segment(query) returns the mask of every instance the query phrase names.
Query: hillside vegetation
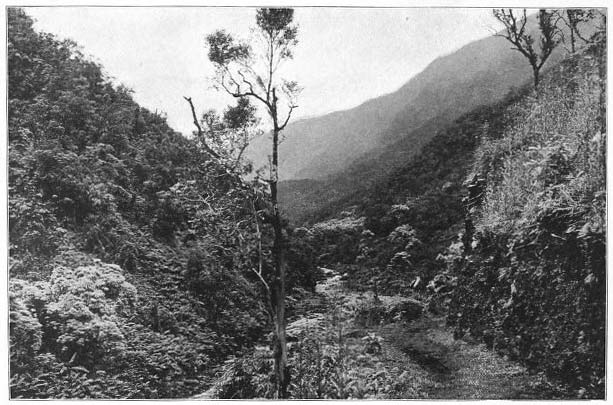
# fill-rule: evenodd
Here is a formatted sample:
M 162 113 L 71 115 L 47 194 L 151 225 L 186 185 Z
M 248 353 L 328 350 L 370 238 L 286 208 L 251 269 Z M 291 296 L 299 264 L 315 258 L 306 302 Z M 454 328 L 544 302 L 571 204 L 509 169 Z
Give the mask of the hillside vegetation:
M 113 85 L 98 65 L 83 57 L 74 43 L 34 32 L 31 19 L 20 9 L 8 8 L 9 207 L 10 275 L 10 389 L 12 398 L 180 398 L 202 391 L 213 365 L 265 338 L 268 320 L 258 280 L 251 270 L 258 260 L 253 209 L 265 204 L 255 191 L 204 152 L 195 140 L 190 140 L 169 128 L 164 117 L 136 105 L 127 88 Z M 314 279 L 307 280 L 313 269 L 308 248 L 296 236 L 288 257 L 293 269 L 301 271 L 289 273 L 290 286 L 314 287 Z M 271 233 L 263 224 L 264 267 L 269 266 Z
M 345 270 L 348 285 L 378 293 L 419 294 L 434 313 L 448 312 L 448 322 L 456 328 L 456 337 L 478 338 L 499 352 L 568 385 L 582 397 L 604 396 L 605 260 L 606 191 L 605 186 L 606 137 L 604 88 L 606 59 L 602 32 L 597 31 L 588 47 L 547 70 L 537 93 L 531 86 L 512 93 L 500 103 L 471 111 L 440 132 L 401 168 L 338 199 L 325 202 L 312 215 L 310 221 L 322 221 L 310 227 L 318 242 L 319 263 Z
M 589 396 L 604 397 L 606 289 L 606 183 L 605 178 L 606 144 L 604 74 L 606 64 L 605 43 L 602 37 L 596 37 L 592 46 L 583 53 L 569 58 L 548 75 L 537 98 L 529 97 L 507 109 L 506 114 L 513 125 L 507 126 L 502 134 L 485 131 L 467 182 L 469 193 L 463 255 L 455 258 L 448 274 L 458 282 L 451 299 L 449 318 L 460 336 L 469 333 L 512 358 L 520 359 L 533 368 L 545 371 Z
M 205 112 L 200 127 L 190 99 L 198 136 L 186 138 L 169 127 L 163 114 L 153 113 L 135 103 L 128 88 L 113 83 L 98 65 L 82 55 L 75 43 L 34 31 L 32 19 L 18 8 L 8 8 L 8 113 L 10 398 L 299 398 L 303 399 L 422 398 L 603 398 L 605 394 L 606 259 L 606 34 L 603 14 L 583 13 L 589 33 L 572 53 L 559 46 L 541 73 L 538 90 L 531 83 L 528 64 L 501 38 L 484 38 L 440 59 L 398 91 L 351 110 L 290 124 L 281 151 L 281 169 L 291 180 L 279 183 L 283 217 L 277 214 L 275 167 L 268 181 L 252 175 L 250 163 L 241 160 L 245 144 L 232 143 L 232 136 L 248 141 L 251 134 L 237 129 L 245 119 L 256 129 L 255 109 L 237 88 L 238 104 L 222 113 Z M 223 30 L 207 38 L 223 84 L 228 60 L 247 66 L 249 46 L 238 44 Z M 297 44 L 292 9 L 259 9 L 255 19 L 275 46 L 274 25 L 285 29 L 281 42 Z M 276 112 L 276 89 L 262 83 L 270 108 Z M 313 151 L 312 159 L 299 159 L 298 151 Z M 274 133 L 283 131 L 273 113 Z
M 506 108 L 521 97 L 522 92 L 509 94 L 505 100 L 491 106 L 477 109 L 461 117 L 445 129 L 438 132 L 423 148 L 419 153 L 398 169 L 368 185 L 355 184 L 354 190 L 341 198 L 326 202 L 310 220 L 317 221 L 311 228 L 316 236 L 320 264 L 327 266 L 343 265 L 349 268 L 365 287 L 372 283 L 373 269 L 377 269 L 378 283 L 385 288 L 393 288 L 394 292 L 413 293 L 409 287 L 419 278 L 418 289 L 423 291 L 430 280 L 438 273 L 441 266 L 439 256 L 457 237 L 463 226 L 464 219 L 462 202 L 465 192 L 463 184 L 471 166 L 473 153 L 478 146 L 483 132 L 501 133 L 510 122 L 505 114 Z M 361 226 L 346 226 L 357 223 Z
M 295 139 L 290 137 L 282 146 L 282 151 L 288 158 L 287 166 L 308 165 L 299 175 L 288 175 L 280 185 L 282 207 L 294 224 L 311 223 L 338 213 L 361 196 L 384 185 L 415 158 L 437 134 L 452 129 L 457 120 L 478 110 L 502 103 L 522 93 L 525 84 L 531 81 L 531 69 L 525 58 L 499 35 L 472 42 L 449 55 L 438 58 L 395 93 L 373 99 L 356 108 L 321 117 L 330 131 L 324 130 L 317 118 L 296 122 L 304 127 L 304 131 L 298 131 Z M 543 67 L 545 72 L 566 56 L 565 45 L 554 48 Z M 527 17 L 527 31 L 534 39 L 539 37 L 536 14 Z M 578 25 L 583 37 L 588 38 L 594 31 L 594 20 Z M 563 37 L 570 38 L 568 28 L 559 21 L 557 29 Z M 386 114 L 387 122 L 379 119 Z M 286 173 L 294 173 L 290 166 Z

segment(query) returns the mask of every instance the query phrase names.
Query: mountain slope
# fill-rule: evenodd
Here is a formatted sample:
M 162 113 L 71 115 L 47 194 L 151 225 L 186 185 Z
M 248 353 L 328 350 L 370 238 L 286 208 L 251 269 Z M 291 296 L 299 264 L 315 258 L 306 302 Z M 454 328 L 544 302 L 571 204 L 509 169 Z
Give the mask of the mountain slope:
M 347 272 L 346 279 L 358 288 L 368 288 L 383 293 L 390 291 L 407 294 L 414 290 L 428 291 L 432 310 L 449 310 L 448 320 L 456 326 L 456 333 L 478 338 L 497 351 L 563 383 L 571 396 L 582 398 L 604 397 L 605 333 L 606 223 L 606 51 L 603 28 L 598 27 L 590 45 L 544 72 L 537 96 L 530 83 L 499 103 L 472 111 L 441 130 L 410 161 L 373 181 L 358 182 L 359 176 L 335 176 L 348 186 L 344 195 L 326 193 L 325 182 L 310 183 L 308 196 L 321 205 L 308 220 L 335 218 L 315 225 L 310 229 L 320 239 L 320 263 Z M 299 198 L 302 181 L 286 182 L 288 197 Z M 313 209 L 314 204 L 303 203 L 303 208 Z M 350 190 L 351 180 L 357 186 Z
M 419 74 L 414 77 L 397 91 L 368 101 L 353 109 L 336 112 L 319 117 L 296 121 L 288 126 L 285 132 L 286 139 L 280 147 L 280 175 L 282 180 L 311 178 L 320 179 L 343 170 L 351 163 L 376 148 L 392 143 L 400 138 L 405 138 L 429 121 L 443 117 L 449 122 L 480 105 L 489 105 L 501 99 L 515 86 L 519 86 L 530 78 L 531 70 L 525 59 L 518 52 L 511 50 L 508 43 L 502 37 L 489 37 L 471 43 L 449 55 L 438 58 Z M 266 162 L 269 142 L 265 136 L 253 144 L 249 152 L 256 164 Z M 551 58 L 549 63 L 555 62 L 559 55 L 557 51 Z M 412 140 L 420 144 L 421 140 L 413 136 Z M 420 135 L 429 139 L 428 134 Z
M 261 282 L 251 269 L 261 265 L 266 278 L 270 267 L 271 226 L 263 222 L 256 227 L 252 210 L 261 209 L 250 185 L 239 181 L 220 160 L 214 160 L 194 141 L 171 129 L 164 118 L 139 106 L 125 87 L 114 86 L 99 65 L 81 56 L 74 43 L 34 31 L 32 19 L 18 8 L 8 8 L 8 128 L 9 244 L 10 394 L 12 398 L 181 398 L 202 391 L 215 365 L 258 341 L 267 343 L 268 318 L 260 290 Z M 313 288 L 316 271 L 310 264 L 309 248 L 294 234 L 286 256 L 290 269 L 287 274 L 288 295 L 294 287 Z M 267 257 L 258 259 L 261 250 Z

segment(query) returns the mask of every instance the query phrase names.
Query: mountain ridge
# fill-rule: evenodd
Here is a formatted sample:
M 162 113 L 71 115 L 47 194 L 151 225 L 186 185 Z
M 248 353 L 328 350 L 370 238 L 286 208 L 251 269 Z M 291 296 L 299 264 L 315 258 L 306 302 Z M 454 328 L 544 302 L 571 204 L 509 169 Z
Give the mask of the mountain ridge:
M 282 180 L 313 179 L 322 179 L 341 172 L 364 155 L 379 147 L 390 144 L 419 127 L 429 120 L 444 115 L 452 120 L 478 106 L 492 103 L 500 100 L 513 88 L 525 82 L 531 76 L 531 70 L 523 56 L 511 49 L 505 39 L 500 37 L 486 37 L 464 45 L 455 51 L 437 58 L 395 91 L 366 101 L 351 109 L 336 111 L 313 118 L 303 118 L 290 124 L 285 132 L 285 141 L 280 147 L 280 175 Z M 267 137 L 262 137 L 249 147 L 248 156 L 258 165 L 267 161 L 268 148 Z M 559 57 L 557 51 L 550 59 Z

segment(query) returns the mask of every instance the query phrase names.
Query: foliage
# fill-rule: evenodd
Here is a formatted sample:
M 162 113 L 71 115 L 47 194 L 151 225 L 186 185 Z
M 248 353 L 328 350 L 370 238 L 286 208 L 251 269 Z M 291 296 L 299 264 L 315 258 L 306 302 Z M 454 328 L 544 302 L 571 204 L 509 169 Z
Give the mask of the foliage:
M 43 335 L 42 326 L 37 317 L 35 312 L 30 309 L 14 292 L 9 292 L 9 308 L 10 344 L 12 355 L 12 360 L 17 364 L 26 362 L 33 358 L 36 352 L 41 348 Z M 38 293 L 40 290 L 34 286 L 34 294 Z
M 376 331 L 363 334 L 356 334 L 355 324 L 360 313 L 372 309 L 372 299 L 367 303 L 357 303 L 351 300 L 345 300 L 334 296 L 329 306 L 330 312 L 319 321 L 308 323 L 296 332 L 297 341 L 291 345 L 289 363 L 292 369 L 293 381 L 290 391 L 291 398 L 308 399 L 368 399 L 393 397 L 396 387 L 397 370 L 393 371 L 386 368 L 386 358 L 382 349 L 384 339 Z
M 234 38 L 229 34 L 223 30 L 219 30 L 214 33 L 207 36 L 207 40 L 209 47 L 208 57 L 212 62 L 220 65 L 224 65 L 230 62 L 241 60 L 247 58 L 249 54 L 249 49 L 248 45 L 235 43 Z
M 8 8 L 9 243 L 10 247 L 11 396 L 26 398 L 182 398 L 202 390 L 211 365 L 260 339 L 268 321 L 263 300 L 259 295 L 260 281 L 252 272 L 258 261 L 253 209 L 261 216 L 265 208 L 261 186 L 240 181 L 227 165 L 211 158 L 199 139 L 187 139 L 169 127 L 163 114 L 150 112 L 135 103 L 128 88 L 114 85 L 99 65 L 85 58 L 74 43 L 33 31 L 33 20 L 18 8 Z M 226 127 L 218 139 L 219 149 L 226 148 L 229 135 L 241 138 L 255 123 L 253 106 L 240 100 L 237 106 L 228 108 L 221 119 Z M 297 270 L 292 276 L 295 287 L 312 286 L 314 274 L 308 246 L 297 240 L 290 257 Z M 267 223 L 263 227 L 264 266 L 270 267 L 271 229 Z M 239 149 L 227 153 L 237 159 Z
M 337 302 L 331 303 L 332 311 L 326 315 L 292 328 L 291 333 L 295 340 L 290 343 L 288 364 L 291 370 L 292 380 L 289 390 L 289 399 L 358 399 L 379 398 L 393 395 L 394 383 L 394 375 L 386 370 L 381 349 L 383 338 L 375 333 L 368 334 L 363 338 L 354 338 L 345 336 L 355 314 L 354 308 Z M 209 397 L 232 399 L 261 398 L 275 398 L 275 377 L 268 347 L 257 347 L 240 357 L 229 359 L 219 373 L 215 384 L 208 392 Z
M 242 399 L 273 398 L 276 390 L 276 384 L 273 369 L 272 354 L 269 347 L 260 346 L 256 346 L 252 352 L 239 357 L 232 357 L 226 360 L 215 386 L 210 389 L 211 396 L 215 398 L 224 399 Z
M 237 104 L 226 109 L 221 116 L 214 110 L 209 110 L 203 114 L 195 134 L 200 145 L 203 149 L 207 149 L 231 170 L 240 173 L 249 173 L 252 169 L 251 163 L 244 158 L 244 152 L 254 138 L 262 134 L 258 128 L 259 120 L 256 115 L 256 108 L 247 97 L 237 98 Z M 192 107 L 191 99 L 187 99 Z
M 361 192 L 331 209 L 335 211 L 348 206 L 342 218 L 332 219 L 316 224 L 312 227 L 318 245 L 326 255 L 320 257 L 320 265 L 331 266 L 341 263 L 348 274 L 349 284 L 356 289 L 372 288 L 373 281 L 377 281 L 380 292 L 401 293 L 410 294 L 412 287 L 422 291 L 434 276 L 440 272 L 440 263 L 436 258 L 456 236 L 463 224 L 462 183 L 470 168 L 472 154 L 485 130 L 496 137 L 509 122 L 509 118 L 503 114 L 507 105 L 521 96 L 525 91 L 511 93 L 504 101 L 492 106 L 480 108 L 460 118 L 452 125 L 436 134 L 423 148 L 421 152 L 378 184 L 374 185 L 366 192 Z M 350 231 L 343 223 L 349 224 L 360 220 L 361 226 Z M 406 241 L 398 236 L 407 232 L 412 236 Z M 370 236 L 364 237 L 363 229 L 367 230 Z M 339 229 L 333 232 L 328 229 Z
M 323 266 L 328 265 L 343 265 L 355 263 L 355 259 L 358 254 L 359 241 L 364 227 L 364 218 L 353 218 L 349 212 L 348 215 L 339 219 L 332 219 L 314 224 L 310 229 L 315 244 L 315 248 L 319 255 L 317 259 L 318 264 Z
M 457 281 L 449 308 L 449 321 L 455 325 L 459 336 L 469 332 L 512 358 L 520 359 L 532 368 L 543 371 L 575 389 L 579 397 L 597 398 L 604 396 L 605 267 L 605 152 L 602 122 L 600 64 L 604 63 L 597 46 L 567 60 L 547 77 L 537 99 L 527 98 L 507 110 L 516 124 L 507 128 L 502 136 L 485 136 L 477 153 L 473 171 L 468 181 L 474 197 L 468 200 L 468 219 L 475 224 L 464 245 L 464 257 L 452 265 Z
M 590 41 L 589 37 L 584 31 L 586 26 L 589 26 L 590 21 L 593 20 L 600 11 L 593 9 L 576 9 L 568 8 L 568 9 L 556 11 L 556 13 L 560 20 L 568 29 L 568 34 L 564 30 L 560 30 L 562 40 L 566 45 L 570 45 L 570 49 L 566 49 L 572 53 L 576 52 L 578 40 L 579 39 L 584 43 L 589 43 Z
M 54 392 L 47 384 L 51 382 L 45 378 L 59 369 L 57 377 L 70 381 L 81 378 L 81 373 L 67 372 L 67 366 L 87 374 L 92 370 L 110 368 L 125 350 L 125 338 L 120 329 L 120 315 L 131 311 L 136 292 L 134 287 L 125 281 L 118 266 L 99 264 L 95 266 L 80 267 L 73 269 L 62 267 L 55 268 L 48 282 L 31 282 L 11 279 L 11 348 L 12 394 L 18 396 L 33 391 L 28 385 L 40 379 L 46 381 L 36 396 L 60 395 L 64 392 L 60 384 Z M 37 373 L 39 366 L 43 366 L 48 374 L 44 376 Z M 26 339 L 23 335 L 26 331 L 30 336 Z
M 37 356 L 31 366 L 36 372 L 20 374 L 12 374 L 10 384 L 11 396 L 15 398 L 55 398 L 59 399 L 88 398 L 128 397 L 127 393 L 133 392 L 130 383 L 116 379 L 109 379 L 104 371 L 100 370 L 92 374 L 86 369 L 80 366 L 72 366 L 59 362 L 51 353 L 45 353 Z
M 320 269 L 316 264 L 316 255 L 317 249 L 314 245 L 313 235 L 305 228 L 292 229 L 287 253 L 288 265 L 288 277 L 287 284 L 290 294 L 297 286 L 311 291 L 315 290 L 316 283 L 322 279 L 323 275 Z

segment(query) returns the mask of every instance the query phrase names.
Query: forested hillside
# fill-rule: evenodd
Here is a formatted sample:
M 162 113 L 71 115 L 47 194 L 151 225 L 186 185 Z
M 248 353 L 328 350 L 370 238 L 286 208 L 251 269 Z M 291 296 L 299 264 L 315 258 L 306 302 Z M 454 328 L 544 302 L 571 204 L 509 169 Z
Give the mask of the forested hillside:
M 517 92 L 497 104 L 477 109 L 455 121 L 446 129 L 438 132 L 407 164 L 375 182 L 364 185 L 356 184 L 353 190 L 341 198 L 324 203 L 311 221 L 321 221 L 313 225 L 313 230 L 322 235 L 322 243 L 319 249 L 327 253 L 320 259 L 322 265 L 332 266 L 338 263 L 345 265 L 355 273 L 352 277 L 359 278 L 366 287 L 374 282 L 371 267 L 379 269 L 376 274 L 377 283 L 385 289 L 411 294 L 411 284 L 420 290 L 424 290 L 429 281 L 438 273 L 441 266 L 439 256 L 457 237 L 464 224 L 464 210 L 462 202 L 465 194 L 463 183 L 472 163 L 472 156 L 479 143 L 484 131 L 499 133 L 510 123 L 505 113 L 507 107 L 520 99 L 522 93 Z M 346 229 L 340 224 L 354 223 L 358 218 L 363 226 Z M 351 238 L 349 243 L 336 235 L 339 230 Z M 339 225 L 335 219 L 329 217 L 343 219 Z
M 8 7 L 8 123 L 10 396 L 15 399 L 295 398 L 300 399 L 592 399 L 605 397 L 606 257 L 606 17 L 600 10 L 539 11 L 537 18 L 497 9 L 493 14 L 517 36 L 486 38 L 439 59 L 395 93 L 372 100 L 352 110 L 290 123 L 300 83 L 288 80 L 275 68 L 291 57 L 300 33 L 293 9 L 257 8 L 252 32 L 264 45 L 264 53 L 255 52 L 258 41 L 244 42 L 222 29 L 205 36 L 206 53 L 215 70 L 217 87 L 235 98 L 237 105 L 199 115 L 188 96 L 196 131 L 188 138 L 170 128 L 164 114 L 150 111 L 134 102 L 131 90 L 113 81 L 71 41 L 33 30 L 33 20 L 21 9 Z M 269 177 L 243 158 L 249 142 L 265 129 L 273 133 Z M 258 140 L 250 153 L 265 153 Z
M 169 128 L 163 115 L 148 111 L 133 102 L 129 89 L 113 85 L 98 65 L 81 55 L 76 44 L 33 31 L 31 19 L 20 9 L 8 8 L 9 185 L 11 397 L 34 398 L 180 398 L 202 391 L 212 366 L 267 336 L 268 320 L 258 278 L 251 270 L 258 260 L 254 215 L 266 204 L 255 188 L 247 185 L 203 149 L 196 139 L 190 140 Z M 312 288 L 310 255 L 294 237 L 288 261 L 302 273 L 289 273 L 290 285 Z M 263 252 L 269 251 L 270 233 L 263 224 Z

